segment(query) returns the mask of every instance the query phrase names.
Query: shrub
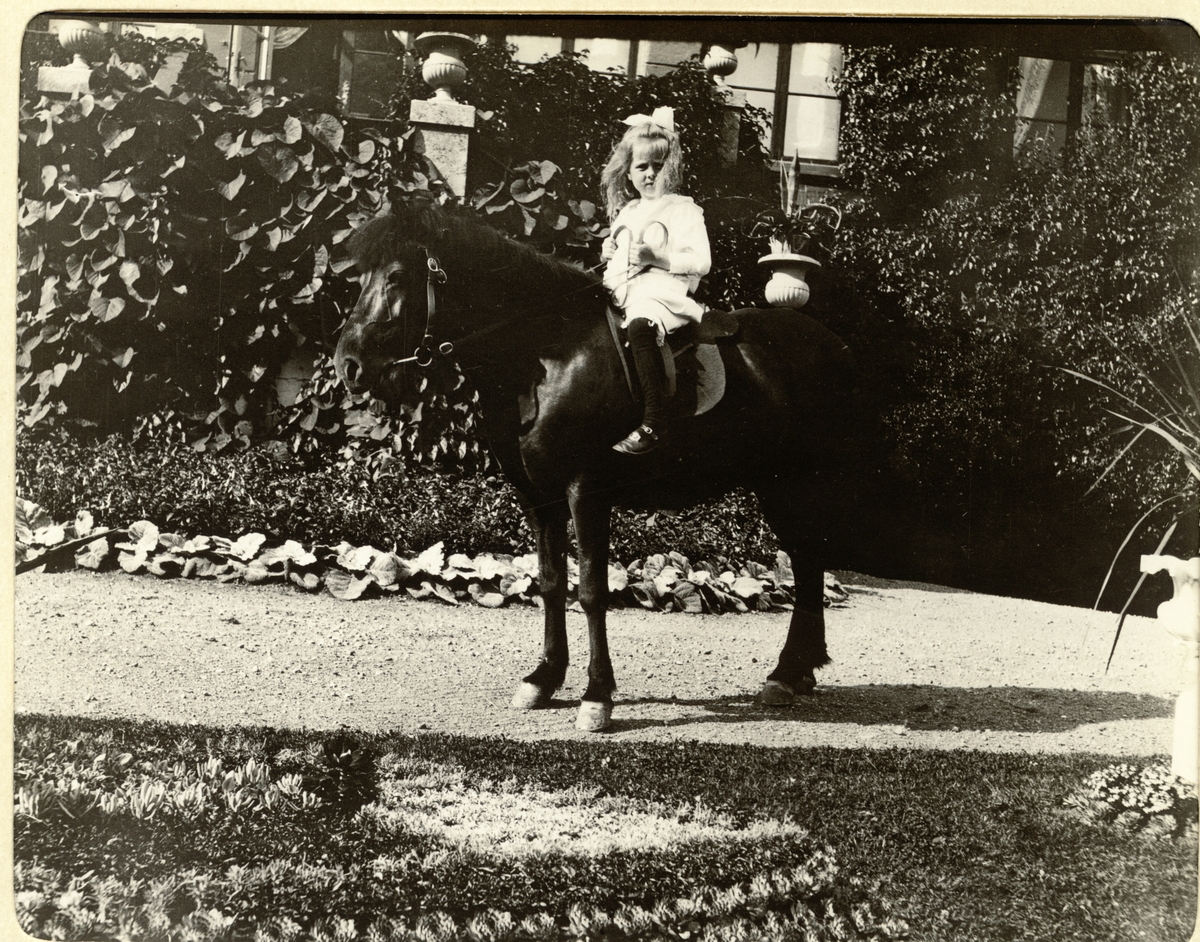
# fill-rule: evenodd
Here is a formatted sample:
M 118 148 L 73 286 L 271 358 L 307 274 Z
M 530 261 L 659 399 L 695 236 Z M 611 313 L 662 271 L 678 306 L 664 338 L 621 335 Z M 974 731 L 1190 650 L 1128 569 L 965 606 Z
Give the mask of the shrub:
M 910 501 L 928 521 L 965 521 L 963 528 L 940 523 L 965 550 L 956 581 L 978 587 L 1017 584 L 1029 555 L 1091 560 L 1086 568 L 1046 570 L 1058 584 L 1091 583 L 1075 600 L 1090 603 L 1111 555 L 1131 523 L 1176 488 L 1168 458 L 1141 446 L 1108 475 L 1104 489 L 1084 496 L 1125 442 L 1112 440 L 1100 417 L 1081 400 L 1077 383 L 1056 367 L 1071 367 L 1146 400 L 1147 383 L 1129 364 L 1154 362 L 1157 339 L 1171 334 L 1172 311 L 1195 305 L 1200 184 L 1200 132 L 1189 104 L 1200 89 L 1200 66 L 1191 58 L 1135 53 L 1104 71 L 1124 116 L 1096 114 L 1061 155 L 1029 150 L 1014 160 L 1012 100 L 1015 79 L 1002 50 L 848 48 L 842 82 L 845 104 L 841 145 L 846 181 L 858 191 L 847 203 L 832 264 L 858 282 L 867 304 L 839 315 L 838 329 L 869 367 L 869 385 L 884 392 L 884 411 L 912 485 Z
M 509 486 L 484 475 L 451 476 L 420 470 L 408 478 L 389 474 L 376 479 L 360 464 L 310 463 L 261 448 L 217 455 L 162 443 L 137 444 L 116 436 L 89 446 L 64 435 L 56 440 L 23 442 L 18 462 L 17 489 L 22 495 L 45 508 L 55 520 L 73 519 L 79 509 L 89 509 L 96 520 L 110 526 L 125 526 L 137 520 L 150 520 L 167 530 L 194 535 L 236 535 L 257 531 L 276 539 L 335 545 L 343 540 L 415 553 L 441 540 L 465 552 L 511 552 L 529 541 L 524 517 Z
M 278 423 L 274 381 L 284 361 L 299 353 L 315 361 L 325 351 L 355 295 L 355 285 L 341 275 L 349 263 L 339 250 L 356 223 L 378 211 L 395 192 L 431 186 L 407 133 L 355 126 L 260 82 L 236 90 L 193 63 L 195 50 L 170 94 L 123 69 L 119 56 L 93 73 L 93 92 L 66 102 L 34 97 L 21 102 L 18 243 L 18 415 L 27 429 L 59 424 L 126 432 L 153 417 L 204 447 L 220 448 L 235 440 L 247 443 Z M 309 390 L 295 421 L 326 410 L 319 388 Z
M 452 474 L 425 470 L 374 477 L 371 468 L 358 463 L 311 462 L 259 448 L 219 455 L 158 443 L 136 443 L 114 436 L 92 446 L 63 435 L 45 439 L 22 438 L 16 465 L 16 492 L 45 509 L 54 521 L 73 520 L 79 511 L 88 510 L 98 525 L 122 527 L 139 520 L 150 520 L 163 529 L 190 535 L 236 536 L 259 531 L 278 541 L 333 545 L 345 541 L 414 555 L 439 542 L 458 554 L 532 552 L 532 533 L 516 492 L 505 480 L 486 474 Z M 750 494 L 735 492 L 674 517 L 621 510 L 614 514 L 611 558 L 624 563 L 673 550 L 696 561 L 718 555 L 735 561 L 773 564 L 779 547 Z

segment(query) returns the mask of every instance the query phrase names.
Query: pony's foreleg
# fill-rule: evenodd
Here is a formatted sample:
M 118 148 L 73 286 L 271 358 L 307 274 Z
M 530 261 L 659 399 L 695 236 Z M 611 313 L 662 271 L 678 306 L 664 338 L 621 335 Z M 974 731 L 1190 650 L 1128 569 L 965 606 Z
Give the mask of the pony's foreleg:
M 570 500 L 579 554 L 579 602 L 587 618 L 590 644 L 590 657 L 588 669 L 588 684 L 582 696 L 576 727 L 582 730 L 595 732 L 606 728 L 611 721 L 612 699 L 616 686 L 608 645 L 606 623 L 608 596 L 608 562 L 611 508 L 606 504 L 575 489 L 571 491 Z
M 787 637 L 776 667 L 768 677 L 761 694 L 761 701 L 767 705 L 778 706 L 792 704 L 798 695 L 811 694 L 816 686 L 815 669 L 827 665 L 830 660 L 826 648 L 824 610 L 824 568 L 816 559 L 793 555 L 792 563 L 795 580 L 795 602 Z
M 554 693 L 563 684 L 569 660 L 566 626 L 567 565 L 568 534 L 567 530 L 568 510 L 565 502 L 558 502 L 550 505 L 539 507 L 534 511 L 541 597 L 543 602 L 545 635 L 542 658 L 534 670 L 522 680 L 512 700 L 512 706 L 519 709 L 532 709 L 548 705 Z

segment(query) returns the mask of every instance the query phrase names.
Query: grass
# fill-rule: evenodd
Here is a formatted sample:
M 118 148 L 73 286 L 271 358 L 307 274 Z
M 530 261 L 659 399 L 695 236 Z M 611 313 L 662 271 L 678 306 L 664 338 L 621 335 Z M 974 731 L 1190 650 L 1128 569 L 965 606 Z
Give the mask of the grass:
M 217 729 L 43 716 L 18 716 L 15 729 L 16 785 L 27 799 L 35 779 L 61 785 L 15 818 L 18 906 L 47 934 L 94 940 L 101 897 L 110 921 L 154 913 L 174 929 L 158 937 L 263 938 L 426 939 L 587 938 L 795 938 L 805 924 L 816 938 L 887 938 L 901 936 L 930 940 L 1182 940 L 1192 933 L 1197 880 L 1195 828 L 1176 840 L 1086 819 L 1065 804 L 1107 758 L 893 750 L 789 749 L 605 741 L 532 743 L 435 735 L 330 736 L 265 729 Z M 206 776 L 213 789 L 189 812 L 160 807 L 151 819 L 87 807 L 89 790 L 115 802 L 146 794 L 144 779 L 171 780 L 177 796 Z M 427 915 L 444 912 L 451 928 L 439 934 Z M 638 914 L 658 914 L 642 930 Z M 91 918 L 91 934 L 73 934 Z

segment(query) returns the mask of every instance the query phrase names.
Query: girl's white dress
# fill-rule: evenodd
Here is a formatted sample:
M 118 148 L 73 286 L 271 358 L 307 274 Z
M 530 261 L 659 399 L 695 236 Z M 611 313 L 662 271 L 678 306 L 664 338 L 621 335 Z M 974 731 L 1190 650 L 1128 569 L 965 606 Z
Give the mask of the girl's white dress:
M 658 326 L 660 344 L 666 334 L 691 321 L 701 321 L 704 309 L 690 296 L 711 266 L 710 249 L 702 210 L 691 198 L 677 194 L 667 194 L 652 200 L 633 199 L 621 209 L 611 227 L 617 247 L 605 270 L 604 283 L 612 293 L 615 304 L 624 310 L 623 327 L 634 317 L 646 317 Z M 670 271 L 652 267 L 642 272 L 629 262 L 630 248 L 639 238 L 670 259 Z

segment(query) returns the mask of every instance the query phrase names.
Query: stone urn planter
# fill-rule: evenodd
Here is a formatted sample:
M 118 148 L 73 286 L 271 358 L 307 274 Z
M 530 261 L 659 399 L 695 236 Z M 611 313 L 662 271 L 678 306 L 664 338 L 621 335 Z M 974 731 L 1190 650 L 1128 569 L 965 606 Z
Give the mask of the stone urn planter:
M 789 177 L 786 167 L 781 169 L 781 207 L 760 212 L 749 235 L 765 235 L 770 251 L 757 262 L 772 273 L 765 289 L 766 301 L 776 307 L 799 309 L 807 303 L 811 291 L 806 279 L 810 270 L 822 267 L 817 259 L 805 253 L 817 234 L 832 235 L 840 228 L 841 211 L 832 206 L 821 203 L 800 204 L 798 190 L 798 178 L 794 172 L 797 165 L 793 159 L 793 175 Z
M 1200 743 L 1200 690 L 1198 686 L 1200 666 L 1200 556 L 1186 560 L 1164 555 L 1142 555 L 1140 562 L 1141 571 L 1150 574 L 1166 571 L 1172 578 L 1174 585 L 1174 597 L 1159 605 L 1157 612 L 1158 622 L 1184 646 L 1184 673 L 1183 686 L 1176 703 L 1172 756 L 1172 773 L 1189 782 L 1196 783 L 1198 778 L 1198 747 Z
M 758 260 L 758 264 L 772 272 L 765 288 L 766 301 L 775 307 L 798 309 L 806 304 L 810 296 L 810 287 L 806 280 L 807 273 L 812 269 L 821 267 L 817 260 L 809 256 L 789 251 L 774 251 Z
M 453 89 L 462 85 L 468 75 L 464 60 L 476 43 L 473 38 L 465 34 L 445 32 L 425 32 L 416 37 L 413 44 L 418 53 L 423 56 L 422 77 L 426 83 L 436 90 L 432 100 L 454 101 Z
M 738 44 L 731 43 L 727 44 L 714 43 L 707 50 L 702 61 L 702 65 L 718 84 L 723 84 L 725 77 L 736 71 L 738 64 L 737 56 L 735 51 Z
M 60 46 L 73 57 L 73 66 L 83 68 L 90 68 L 92 61 L 102 55 L 106 48 L 107 42 L 105 35 L 90 22 L 82 20 L 63 20 L 58 25 L 57 33 Z

